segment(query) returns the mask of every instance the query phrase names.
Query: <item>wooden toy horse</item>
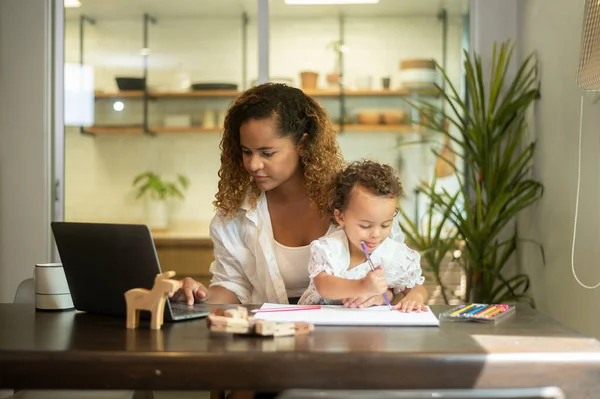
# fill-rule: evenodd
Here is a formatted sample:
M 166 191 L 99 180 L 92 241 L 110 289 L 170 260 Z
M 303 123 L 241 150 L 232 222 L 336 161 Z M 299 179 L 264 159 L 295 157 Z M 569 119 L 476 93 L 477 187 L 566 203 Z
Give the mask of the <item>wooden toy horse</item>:
M 169 279 L 175 275 L 175 271 L 168 271 L 156 276 L 154 284 L 151 290 L 140 288 L 131 289 L 124 293 L 127 311 L 126 320 L 126 328 L 135 329 L 139 324 L 139 318 L 140 310 L 147 310 L 151 312 L 151 316 L 150 329 L 160 329 L 163 323 L 165 302 L 169 293 L 177 291 L 181 285 L 178 281 Z

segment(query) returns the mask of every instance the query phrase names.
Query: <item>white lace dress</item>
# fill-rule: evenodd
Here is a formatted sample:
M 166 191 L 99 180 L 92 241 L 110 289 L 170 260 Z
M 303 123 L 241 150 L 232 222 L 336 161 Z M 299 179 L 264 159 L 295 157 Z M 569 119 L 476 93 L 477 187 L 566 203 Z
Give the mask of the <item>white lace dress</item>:
M 326 236 L 312 242 L 310 246 L 311 253 L 308 267 L 310 278 L 309 286 L 300 299 L 298 304 L 317 304 L 326 305 L 341 304 L 341 300 L 332 300 L 321 297 L 314 284 L 314 277 L 322 272 L 338 277 L 349 279 L 362 279 L 371 269 L 366 261 L 348 271 L 350 261 L 349 244 L 343 229 L 338 229 Z M 411 288 L 418 284 L 422 284 L 424 280 L 420 264 L 420 254 L 404 244 L 388 237 L 371 254 L 371 260 L 375 266 L 382 265 L 389 287 L 393 289 L 394 294 L 398 294 L 407 288 Z

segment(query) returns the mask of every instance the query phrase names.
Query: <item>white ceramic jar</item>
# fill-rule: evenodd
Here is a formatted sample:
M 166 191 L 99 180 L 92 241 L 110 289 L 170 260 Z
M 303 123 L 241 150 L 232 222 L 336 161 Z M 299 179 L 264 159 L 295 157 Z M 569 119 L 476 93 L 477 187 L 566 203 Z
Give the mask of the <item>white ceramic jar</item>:
M 58 263 L 41 263 L 35 265 L 34 275 L 35 297 L 35 307 L 39 310 L 65 310 L 74 308 L 70 292 L 62 264 Z

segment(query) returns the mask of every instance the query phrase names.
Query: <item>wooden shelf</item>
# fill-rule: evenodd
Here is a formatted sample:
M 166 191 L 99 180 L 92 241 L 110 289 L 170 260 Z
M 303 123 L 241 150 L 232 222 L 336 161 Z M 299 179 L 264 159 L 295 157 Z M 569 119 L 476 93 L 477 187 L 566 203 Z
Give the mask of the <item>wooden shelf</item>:
M 211 97 L 236 97 L 242 94 L 242 92 L 231 90 L 205 90 L 201 91 L 160 92 L 156 91 L 150 92 L 150 97 L 156 98 Z M 417 91 L 406 89 L 401 89 L 399 90 L 351 90 L 345 91 L 345 95 L 350 96 L 405 96 L 413 94 L 434 94 L 434 91 Z M 307 95 L 318 97 L 331 97 L 340 96 L 340 90 L 325 90 L 304 90 Z
M 406 96 L 414 94 L 423 95 L 435 95 L 437 91 L 431 90 L 419 90 L 419 91 L 407 89 L 398 89 L 394 90 L 347 90 L 343 92 L 347 96 L 363 96 L 367 97 L 392 96 Z M 331 97 L 340 96 L 340 90 L 305 90 L 304 92 L 308 95 L 318 97 Z
M 384 124 L 372 125 L 348 124 L 344 126 L 344 132 L 417 132 L 421 129 L 417 126 L 407 125 L 382 125 Z M 84 133 L 107 135 L 130 134 L 140 134 L 144 133 L 142 126 L 92 126 L 94 127 L 84 128 Z M 162 134 L 177 133 L 221 133 L 223 128 L 209 128 L 200 126 L 180 127 L 172 127 L 150 126 L 148 130 L 152 133 Z M 339 131 L 340 125 L 334 125 L 335 129 Z
M 344 125 L 344 132 L 419 132 L 419 126 L 405 125 L 385 125 L 381 124 L 377 125 L 368 125 L 352 124 Z M 338 124 L 334 126 L 338 131 L 340 127 Z
M 210 128 L 199 126 L 192 126 L 188 127 L 149 127 L 149 131 L 156 133 L 200 133 L 217 132 L 221 132 L 223 128 Z
M 142 98 L 145 92 L 141 91 L 123 91 L 111 92 L 99 91 L 95 91 L 95 96 L 97 99 L 104 98 Z
M 419 130 L 419 126 L 403 125 L 368 125 L 350 124 L 348 125 L 344 125 L 344 131 L 363 132 L 415 132 Z M 208 128 L 200 126 L 192 126 L 188 127 L 149 127 L 149 131 L 156 133 L 221 133 L 223 128 Z M 336 129 L 339 129 L 339 125 L 334 125 Z
M 238 97 L 242 93 L 236 90 L 200 90 L 196 91 L 152 91 L 149 93 L 150 97 L 155 98 L 188 98 L 190 97 L 197 98 L 228 97 Z
M 82 132 L 90 134 L 107 135 L 130 134 L 143 134 L 143 127 L 141 126 L 91 126 L 93 127 L 84 128 Z
M 201 91 L 149 91 L 149 97 L 154 98 L 205 98 L 228 97 L 238 97 L 242 92 L 234 90 L 203 90 Z M 368 97 L 391 96 L 428 95 L 430 96 L 438 94 L 435 90 L 421 90 L 399 89 L 397 90 L 348 90 L 344 92 L 346 96 L 355 97 L 361 96 Z M 105 98 L 142 98 L 145 92 L 141 91 L 125 91 L 113 92 L 95 91 L 96 99 Z M 339 90 L 305 90 L 305 94 L 316 97 L 333 97 L 340 96 Z
M 150 98 L 200 98 L 229 97 L 237 97 L 242 93 L 235 90 L 205 90 L 203 91 L 151 91 L 147 93 Z M 97 99 L 104 98 L 141 98 L 145 95 L 143 91 L 122 91 L 112 92 L 96 91 L 95 95 Z

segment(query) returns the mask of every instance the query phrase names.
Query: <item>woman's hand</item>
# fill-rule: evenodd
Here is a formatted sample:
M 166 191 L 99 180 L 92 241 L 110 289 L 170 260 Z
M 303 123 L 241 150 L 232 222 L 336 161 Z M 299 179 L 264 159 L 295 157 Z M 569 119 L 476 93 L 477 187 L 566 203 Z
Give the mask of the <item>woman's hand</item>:
M 180 281 L 180 288 L 175 292 L 169 294 L 169 298 L 175 301 L 186 301 L 188 305 L 192 305 L 196 302 L 200 302 L 206 298 L 208 290 L 204 285 L 196 281 L 189 277 L 187 277 Z
M 393 308 L 402 312 L 411 312 L 413 311 L 418 312 L 423 311 L 427 311 L 427 307 L 424 303 L 425 299 L 421 293 L 412 290 L 406 294 L 404 298 L 395 305 L 394 304 Z

